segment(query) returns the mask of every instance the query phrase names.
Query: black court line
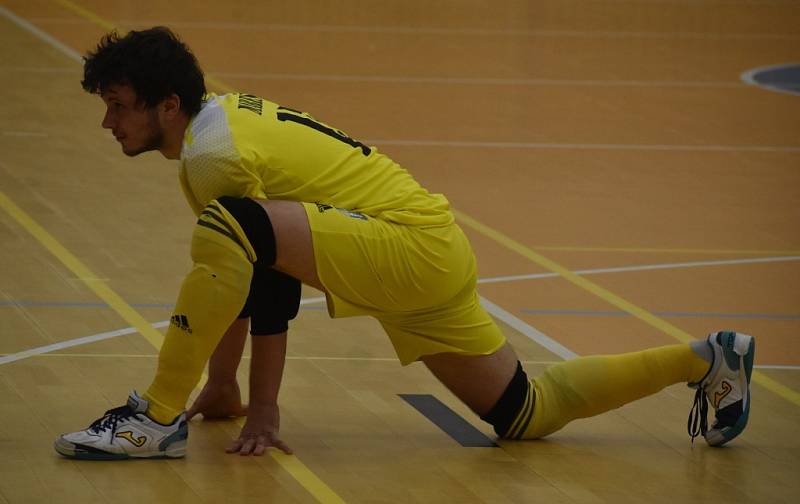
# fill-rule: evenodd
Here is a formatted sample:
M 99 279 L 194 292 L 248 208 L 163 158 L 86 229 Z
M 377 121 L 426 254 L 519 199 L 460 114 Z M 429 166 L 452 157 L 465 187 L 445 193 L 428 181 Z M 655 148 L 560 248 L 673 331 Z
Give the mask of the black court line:
M 498 447 L 498 445 L 444 404 L 432 395 L 428 394 L 397 394 L 403 399 L 461 445 L 465 447 Z

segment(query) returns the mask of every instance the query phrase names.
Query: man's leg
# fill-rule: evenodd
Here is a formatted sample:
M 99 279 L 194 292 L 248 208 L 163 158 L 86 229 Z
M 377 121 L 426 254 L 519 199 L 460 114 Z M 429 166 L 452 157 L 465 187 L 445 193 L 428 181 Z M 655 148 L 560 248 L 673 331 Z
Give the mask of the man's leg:
M 264 256 L 270 256 L 270 247 L 257 246 L 258 241 L 248 239 L 243 227 L 232 213 L 238 213 L 233 207 L 229 209 L 215 199 L 206 207 L 198 221 L 192 237 L 191 252 L 194 265 L 182 284 L 174 313 L 159 355 L 158 369 L 154 381 L 143 397 L 131 393 L 127 405 L 109 411 L 85 430 L 64 435 L 55 441 L 55 449 L 67 457 L 98 459 L 111 459 L 165 457 L 180 457 L 184 455 L 188 430 L 183 412 L 187 398 L 198 382 L 206 362 L 219 341 L 243 306 L 248 292 L 257 250 Z M 274 251 L 271 257 L 263 257 L 267 261 L 274 261 Z
M 247 416 L 247 406 L 242 404 L 240 388 L 236 376 L 243 352 L 249 330 L 250 317 L 241 317 L 234 321 L 217 345 L 208 363 L 208 380 L 200 393 L 186 413 L 188 421 L 198 414 L 202 414 L 204 419 L 229 418 Z
M 302 206 L 296 203 L 276 202 L 275 233 L 270 220 L 272 211 L 247 199 L 221 198 L 210 203 L 204 210 L 196 226 L 191 245 L 194 264 L 181 287 L 174 315 L 159 356 L 158 370 L 154 381 L 142 399 L 132 393 L 127 406 L 111 410 L 88 429 L 60 437 L 56 442 L 56 450 L 67 456 L 83 458 L 110 458 L 183 456 L 186 434 L 184 411 L 186 400 L 198 381 L 205 365 L 221 338 L 242 308 L 248 295 L 253 266 L 256 261 L 263 266 L 285 266 L 288 274 L 314 285 L 320 285 L 315 273 L 309 228 Z M 127 435 L 127 443 L 116 439 L 123 433 Z M 169 451 L 179 438 L 181 448 Z M 304 258 L 311 258 L 311 265 L 301 263 Z M 275 241 L 279 234 L 283 242 L 279 247 Z M 277 261 L 276 254 L 284 254 L 282 261 Z
M 219 342 L 243 307 L 249 291 L 254 262 L 259 258 L 254 249 L 255 240 L 244 231 L 245 227 L 233 213 L 218 201 L 214 201 L 205 208 L 198 221 L 193 234 L 191 248 L 193 267 L 182 284 L 172 319 L 159 354 L 158 369 L 154 380 L 143 397 L 149 402 L 148 416 L 165 425 L 183 412 L 187 398 L 198 382 L 206 363 Z
M 739 386 L 746 399 L 753 352 L 752 338 L 731 333 L 723 339 L 721 333 L 717 337 L 718 343 L 707 342 L 714 356 L 713 365 L 700 356 L 708 357 L 704 343 L 675 345 L 619 355 L 579 358 L 552 366 L 534 380 L 528 380 L 512 349 L 507 345 L 487 356 L 471 357 L 454 354 L 441 354 L 424 357 L 424 361 L 437 377 L 481 416 L 495 425 L 503 425 L 505 430 L 501 435 L 527 439 L 541 437 L 556 431 L 574 419 L 596 415 L 657 392 L 674 383 L 696 383 L 719 380 L 713 376 L 719 369 L 744 377 L 745 370 L 729 363 L 720 368 L 720 361 L 730 361 L 737 355 L 743 359 L 748 374 Z M 274 268 L 324 291 L 318 276 L 308 216 L 302 203 L 283 201 L 257 201 L 266 214 L 266 218 L 251 210 L 252 222 L 247 236 L 259 235 L 259 225 L 269 225 L 273 234 L 275 250 Z
M 710 363 L 702 358 L 686 343 L 619 355 L 582 357 L 551 366 L 539 377 L 529 381 L 521 368 L 511 347 L 507 345 L 494 354 L 487 356 L 468 356 L 451 353 L 427 356 L 422 358 L 427 367 L 457 396 L 479 415 L 494 425 L 500 436 L 518 439 L 532 439 L 542 437 L 558 430 L 572 420 L 596 415 L 657 392 L 674 383 L 701 381 L 708 371 Z
M 497 402 L 513 378 L 517 368 L 518 358 L 512 347 L 507 343 L 493 354 L 478 356 L 467 356 L 454 353 L 443 353 L 421 357 L 423 362 L 436 377 L 456 396 L 480 416 L 487 414 Z
M 556 431 L 574 419 L 589 417 L 620 407 L 630 402 L 656 393 L 670 385 L 678 383 L 690 383 L 700 381 L 709 369 L 710 363 L 696 354 L 689 344 L 678 344 L 623 354 L 580 357 L 550 367 L 541 375 L 535 379 L 536 399 L 541 403 L 534 409 L 541 417 L 536 419 L 522 437 L 539 438 Z
M 188 396 L 197 384 L 205 364 L 231 323 L 241 311 L 249 292 L 254 262 L 258 262 L 259 267 L 273 267 L 305 282 L 321 286 L 316 276 L 310 229 L 302 204 L 284 201 L 258 201 L 258 205 L 250 199 L 220 198 L 220 202 L 212 202 L 201 215 L 193 237 L 192 252 L 194 266 L 181 289 L 175 311 L 178 316 L 187 316 L 192 333 L 174 325 L 169 329 L 159 356 L 159 367 L 154 381 L 144 396 L 150 402 L 149 414 L 161 423 L 168 422 L 183 411 Z

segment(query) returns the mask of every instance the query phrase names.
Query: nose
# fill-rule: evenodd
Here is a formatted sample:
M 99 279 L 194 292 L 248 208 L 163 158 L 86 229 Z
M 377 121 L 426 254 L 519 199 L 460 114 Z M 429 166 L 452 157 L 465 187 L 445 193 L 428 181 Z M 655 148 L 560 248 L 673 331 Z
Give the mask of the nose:
M 108 129 L 112 129 L 114 125 L 113 119 L 112 117 L 111 110 L 109 109 L 108 108 L 104 116 L 101 124 L 103 128 Z

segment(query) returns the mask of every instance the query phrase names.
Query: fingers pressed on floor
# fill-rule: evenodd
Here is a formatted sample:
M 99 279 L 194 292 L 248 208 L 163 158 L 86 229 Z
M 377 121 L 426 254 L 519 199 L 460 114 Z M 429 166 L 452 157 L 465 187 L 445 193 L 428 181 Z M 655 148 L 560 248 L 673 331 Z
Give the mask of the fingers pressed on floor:
M 239 453 L 240 455 L 245 456 L 249 455 L 253 450 L 255 446 L 256 442 L 256 440 L 252 438 L 248 438 L 243 444 Z
M 240 437 L 239 439 L 232 441 L 232 442 L 226 450 L 227 453 L 235 453 L 239 452 L 242 447 L 244 440 L 243 441 Z

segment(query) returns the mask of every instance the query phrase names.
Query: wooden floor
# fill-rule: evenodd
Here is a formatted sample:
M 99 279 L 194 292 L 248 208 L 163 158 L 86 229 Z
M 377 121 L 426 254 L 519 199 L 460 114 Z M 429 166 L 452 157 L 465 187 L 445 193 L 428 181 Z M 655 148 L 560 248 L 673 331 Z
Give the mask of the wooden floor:
M 800 98 L 744 85 L 738 75 L 755 67 L 800 61 L 800 4 L 794 2 L 599 0 L 262 2 L 5 0 L 0 15 L 0 204 L 0 463 L 0 503 L 79 502 L 300 502 L 394 503 L 797 502 L 800 486 Z M 188 263 L 188 241 L 194 219 L 177 186 L 176 165 L 152 153 L 129 160 L 101 125 L 102 101 L 80 90 L 81 57 L 112 25 L 124 29 L 169 25 L 193 47 L 215 90 L 243 90 L 310 113 L 391 155 L 432 191 L 446 193 L 477 250 L 484 300 L 533 374 L 567 356 L 631 351 L 729 328 L 758 336 L 751 423 L 741 438 L 722 450 L 690 443 L 685 426 L 693 392 L 681 385 L 599 417 L 576 422 L 542 442 L 500 442 L 497 448 L 464 448 L 400 398 L 397 394 L 432 394 L 488 436 L 491 432 L 418 364 L 402 368 L 377 323 L 364 318 L 330 321 L 312 290 L 290 334 L 289 357 L 281 399 L 283 435 L 297 456 L 248 458 L 223 454 L 224 445 L 239 432 L 237 422 L 192 422 L 189 453 L 185 460 L 86 464 L 59 458 L 51 447 L 56 434 L 77 429 L 151 381 L 157 349 L 133 329 L 112 338 L 138 315 L 151 324 L 167 320 Z M 93 342 L 74 341 L 94 334 L 107 337 Z

